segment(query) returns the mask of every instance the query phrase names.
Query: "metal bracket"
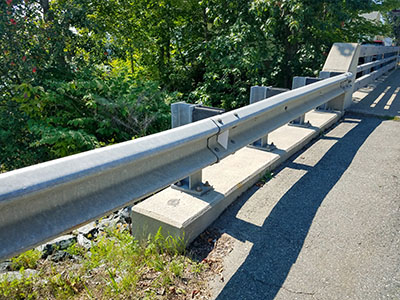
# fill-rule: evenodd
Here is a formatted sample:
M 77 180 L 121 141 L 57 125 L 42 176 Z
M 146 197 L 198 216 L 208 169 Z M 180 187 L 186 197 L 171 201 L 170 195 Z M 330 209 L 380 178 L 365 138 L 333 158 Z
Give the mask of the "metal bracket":
M 180 102 L 171 104 L 171 122 L 173 128 L 181 126 L 223 113 L 223 109 L 208 107 L 196 104 L 190 104 L 183 102 Z M 202 179 L 202 170 L 201 170 L 171 185 L 171 188 L 194 195 L 200 196 L 213 189 L 213 188 L 207 181 L 203 184 Z M 225 131 L 227 132 L 218 136 L 218 142 L 227 150 L 227 142 L 229 135 L 229 131 Z
M 252 148 L 264 151 L 271 152 L 277 149 L 277 148 L 273 142 L 271 144 L 265 143 L 267 144 L 263 144 L 262 141 L 265 137 L 266 138 L 268 137 L 266 136 L 261 139 L 247 146 L 250 148 Z
M 317 107 L 316 108 L 317 111 L 321 111 L 328 112 L 334 111 L 332 109 L 328 107 L 327 103 L 324 103 L 324 104 Z
M 277 88 L 261 86 L 252 86 L 250 92 L 250 104 L 252 104 L 263 100 L 281 93 L 288 91 L 288 89 Z M 248 146 L 248 147 L 260 150 L 269 152 L 273 151 L 278 148 L 273 144 L 274 143 L 268 144 L 268 135 L 263 136 L 263 137 L 249 145 Z
M 305 115 L 303 113 L 303 115 L 293 120 L 288 123 L 289 126 L 293 126 L 305 128 L 308 128 L 312 126 L 310 122 L 308 120 L 306 123 L 305 119 Z
M 204 184 L 202 181 L 202 172 L 200 169 L 200 171 L 193 174 L 188 177 L 185 178 L 172 185 L 171 184 L 171 188 L 195 195 L 200 196 L 206 193 L 211 190 L 213 190 L 213 187 L 206 181 Z
M 273 142 L 270 145 L 268 142 L 268 135 L 265 135 L 265 136 L 249 145 L 248 146 L 248 147 L 264 151 L 270 152 L 277 149 Z
M 290 126 L 305 128 L 309 128 L 313 125 L 308 121 L 306 122 L 302 121 L 304 122 L 299 122 L 297 121 L 299 118 L 295 120 L 293 120 L 287 124 Z

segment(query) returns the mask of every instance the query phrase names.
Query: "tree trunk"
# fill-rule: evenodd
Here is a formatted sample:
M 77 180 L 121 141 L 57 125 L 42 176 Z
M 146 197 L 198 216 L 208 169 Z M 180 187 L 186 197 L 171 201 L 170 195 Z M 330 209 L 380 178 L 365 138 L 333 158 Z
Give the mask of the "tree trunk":
M 49 14 L 50 5 L 49 4 L 49 0 L 40 0 L 40 4 L 43 10 L 43 16 L 44 20 L 48 20 Z

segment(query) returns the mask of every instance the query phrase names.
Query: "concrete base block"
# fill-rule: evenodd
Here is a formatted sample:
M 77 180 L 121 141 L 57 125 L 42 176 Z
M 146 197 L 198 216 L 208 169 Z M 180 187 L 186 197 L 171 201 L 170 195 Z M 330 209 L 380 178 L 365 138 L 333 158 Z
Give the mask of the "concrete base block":
M 331 126 L 340 119 L 341 113 L 313 111 L 306 114 L 306 121 L 310 121 L 313 126 L 309 128 L 304 128 L 285 125 L 269 134 L 269 140 L 275 144 L 277 149 L 271 152 L 263 151 L 247 147 L 243 148 L 219 163 L 208 167 L 203 170 L 203 180 L 208 182 L 213 186 L 213 190 L 201 196 L 192 195 L 170 188 L 164 190 L 146 199 L 132 208 L 132 230 L 135 237 L 139 239 L 145 238 L 150 234 L 155 234 L 160 226 L 164 235 L 171 235 L 177 237 L 183 237 L 188 244 L 193 240 L 213 222 L 234 200 L 263 177 L 266 171 L 271 171 L 288 158 L 302 148 L 314 138 L 318 136 L 321 131 Z

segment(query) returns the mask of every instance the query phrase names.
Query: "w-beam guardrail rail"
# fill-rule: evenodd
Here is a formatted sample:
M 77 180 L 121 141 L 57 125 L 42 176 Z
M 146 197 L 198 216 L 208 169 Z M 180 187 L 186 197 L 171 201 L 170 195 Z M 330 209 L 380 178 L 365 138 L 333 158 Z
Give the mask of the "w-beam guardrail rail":
M 24 251 L 127 205 L 135 203 L 154 193 L 215 163 L 311 110 L 325 104 L 327 108 L 343 111 L 352 93 L 360 50 L 360 46 L 356 44 L 338 44 L 333 46 L 324 67 L 324 71 L 341 74 L 292 90 L 285 92 L 236 110 L 142 138 L 106 147 L 0 174 L 0 260 Z M 391 47 L 388 51 L 376 47 L 363 50 L 362 55 L 379 55 L 389 53 L 398 53 L 398 48 Z M 380 74 L 394 65 L 394 60 L 382 61 Z M 367 67 L 362 65 L 360 70 Z

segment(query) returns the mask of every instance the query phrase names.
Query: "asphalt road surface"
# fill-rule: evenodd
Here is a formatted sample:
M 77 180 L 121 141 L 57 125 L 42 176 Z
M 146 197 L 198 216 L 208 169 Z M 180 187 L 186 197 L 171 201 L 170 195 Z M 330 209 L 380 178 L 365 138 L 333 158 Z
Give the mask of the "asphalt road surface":
M 230 237 L 233 243 L 233 250 L 224 257 L 224 272 L 211 282 L 212 292 L 215 299 L 264 299 L 320 299 L 400 299 L 400 122 L 373 117 L 346 116 L 342 122 L 303 151 L 297 154 L 274 173 L 274 177 L 261 187 L 254 186 L 229 208 L 212 226 Z

